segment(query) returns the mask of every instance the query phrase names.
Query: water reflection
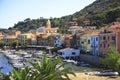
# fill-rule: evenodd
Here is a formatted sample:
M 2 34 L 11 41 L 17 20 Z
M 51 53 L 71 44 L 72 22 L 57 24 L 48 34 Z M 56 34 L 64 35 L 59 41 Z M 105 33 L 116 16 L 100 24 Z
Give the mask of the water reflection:
M 5 57 L 3 53 L 0 53 L 0 67 L 4 67 L 0 69 L 0 71 L 6 74 L 10 72 L 11 72 L 12 68 L 12 65 L 8 63 L 8 61 L 6 57 Z

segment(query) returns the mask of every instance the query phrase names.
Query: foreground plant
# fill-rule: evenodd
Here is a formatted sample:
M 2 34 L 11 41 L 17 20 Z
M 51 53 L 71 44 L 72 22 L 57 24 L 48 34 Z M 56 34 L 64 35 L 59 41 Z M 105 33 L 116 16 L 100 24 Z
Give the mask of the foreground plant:
M 34 75 L 30 77 L 34 79 L 32 80 L 70 80 L 69 76 L 67 75 L 70 74 L 71 74 L 75 76 L 76 75 L 72 72 L 72 68 L 68 67 L 69 68 L 65 68 L 63 67 L 67 64 L 66 63 L 62 63 L 64 62 L 60 59 L 59 58 L 52 60 L 52 58 L 48 58 L 45 56 L 44 55 L 42 62 L 32 63 L 31 63 L 33 67 L 33 70 L 34 68 L 32 75 Z
M 72 68 L 69 67 L 65 68 L 63 67 L 67 64 L 65 63 L 60 59 L 58 57 L 57 59 L 47 58 L 45 55 L 40 63 L 40 61 L 39 61 L 35 63 L 36 62 L 32 63 L 34 62 L 30 62 L 32 66 L 31 68 L 25 67 L 25 68 L 21 70 L 17 70 L 13 69 L 12 71 L 12 75 L 10 76 L 10 80 L 70 80 L 69 76 L 67 75 L 70 74 L 71 74 L 75 76 L 74 71 L 73 73 Z

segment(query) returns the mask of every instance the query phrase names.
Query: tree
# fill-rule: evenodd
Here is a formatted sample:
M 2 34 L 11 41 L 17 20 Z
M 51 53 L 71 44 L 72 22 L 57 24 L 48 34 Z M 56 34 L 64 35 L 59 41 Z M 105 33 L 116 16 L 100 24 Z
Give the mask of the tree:
M 1 72 L 0 73 L 0 80 L 11 80 L 9 79 L 10 75 L 9 74 L 5 74 Z
M 41 62 L 39 61 L 36 63 L 30 62 L 32 66 L 31 68 L 25 67 L 24 69 L 20 70 L 13 69 L 12 71 L 12 75 L 9 76 L 10 80 L 70 80 L 69 76 L 67 75 L 70 74 L 71 74 L 75 76 L 75 75 L 72 70 L 72 68 L 68 67 L 67 68 L 63 67 L 67 64 L 65 63 L 59 58 L 53 60 L 53 58 L 48 58 L 45 56 L 43 56 L 43 58 Z
M 5 41 L 1 40 L 0 41 L 0 48 L 4 48 L 2 47 L 6 45 Z
M 11 80 L 32 80 L 29 78 L 30 74 L 31 68 L 25 67 L 25 68 L 21 70 L 17 70 L 13 68 L 12 73 L 13 74 L 9 77 L 10 79 Z
M 31 63 L 33 67 L 34 70 L 31 78 L 34 80 L 34 79 L 39 80 L 70 80 L 70 77 L 69 79 L 68 74 L 71 74 L 76 75 L 71 71 L 73 70 L 69 67 L 70 68 L 63 68 L 66 64 L 67 63 L 63 63 L 61 59 L 58 58 L 54 60 L 51 59 L 53 58 L 48 58 L 45 56 L 44 55 L 42 62 L 41 63 L 39 62 L 35 63 Z M 33 76 L 34 74 L 34 78 Z
M 105 56 L 106 57 L 101 59 L 101 63 L 107 67 L 112 69 L 116 71 L 120 71 L 120 55 L 115 47 L 110 47 L 109 50 Z

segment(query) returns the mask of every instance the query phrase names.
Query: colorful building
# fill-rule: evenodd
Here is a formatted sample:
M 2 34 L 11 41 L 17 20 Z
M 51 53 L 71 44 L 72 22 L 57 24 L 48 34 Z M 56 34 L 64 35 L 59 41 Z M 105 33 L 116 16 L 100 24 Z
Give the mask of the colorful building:
M 90 42 L 90 46 L 91 48 L 90 53 L 95 56 L 99 56 L 99 38 L 98 33 L 99 35 L 99 31 L 95 30 L 93 30 L 92 34 L 91 32 Z
M 24 33 L 26 34 L 22 34 L 18 36 L 18 42 L 24 45 L 28 45 L 31 44 L 30 39 L 35 38 L 33 37 L 37 36 L 31 33 Z
M 54 41 L 54 46 L 56 47 L 63 48 L 64 46 L 64 36 L 60 35 L 55 35 L 54 38 L 55 36 Z
M 116 33 L 116 45 L 117 43 L 116 47 L 119 53 L 120 53 L 120 22 L 113 22 L 111 26 L 107 28 L 107 30 L 112 31 Z
M 18 37 L 21 33 L 21 31 L 13 30 L 11 31 L 7 32 L 9 33 L 4 34 L 3 38 L 3 42 L 4 41 L 8 43 L 14 41 L 16 41 Z
M 39 34 L 41 35 L 37 36 L 37 45 L 44 46 L 54 46 L 54 40 L 55 40 L 53 35 L 49 35 L 49 36 L 46 34 Z
M 66 48 L 70 48 L 71 47 L 71 43 L 72 35 L 67 35 L 69 34 L 65 35 L 65 41 L 64 39 L 65 47 Z
M 0 40 L 4 39 L 3 38 L 3 35 L 1 31 L 0 33 Z
M 99 41 L 100 47 L 100 55 L 103 55 L 107 53 L 110 46 L 114 46 L 117 47 L 116 43 L 117 45 L 117 33 L 112 31 L 104 30 L 105 31 L 101 31 L 99 34 L 99 38 L 100 42 Z
M 91 32 L 92 31 L 87 31 L 86 33 L 81 35 L 80 38 L 80 45 L 82 46 L 79 48 L 87 53 L 90 53 L 91 48 L 90 44 Z

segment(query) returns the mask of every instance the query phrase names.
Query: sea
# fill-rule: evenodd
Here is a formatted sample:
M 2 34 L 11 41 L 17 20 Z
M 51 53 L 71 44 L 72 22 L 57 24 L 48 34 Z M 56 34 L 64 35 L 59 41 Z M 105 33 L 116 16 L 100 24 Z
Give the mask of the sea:
M 4 72 L 2 73 L 7 74 L 11 73 L 12 69 L 12 65 L 8 63 L 8 59 L 5 57 L 3 53 L 0 53 L 0 72 Z

